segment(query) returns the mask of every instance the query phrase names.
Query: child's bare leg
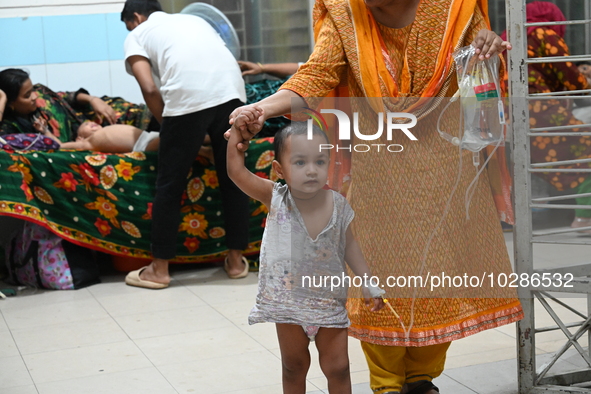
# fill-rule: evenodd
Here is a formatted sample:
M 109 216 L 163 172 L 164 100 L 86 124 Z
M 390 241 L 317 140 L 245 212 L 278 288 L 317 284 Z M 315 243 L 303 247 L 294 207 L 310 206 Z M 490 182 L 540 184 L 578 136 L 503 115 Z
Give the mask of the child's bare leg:
M 310 363 L 310 356 L 308 348 L 310 341 L 300 325 L 289 324 L 276 324 L 277 331 L 281 354 L 282 364 L 282 372 L 283 394 L 303 394 L 306 390 L 306 378 Z
M 343 328 L 327 328 L 321 327 L 315 339 L 316 345 L 319 352 L 319 362 L 322 370 L 328 381 L 328 389 L 330 394 L 350 394 L 352 389 L 351 385 L 348 352 L 348 338 L 347 329 Z

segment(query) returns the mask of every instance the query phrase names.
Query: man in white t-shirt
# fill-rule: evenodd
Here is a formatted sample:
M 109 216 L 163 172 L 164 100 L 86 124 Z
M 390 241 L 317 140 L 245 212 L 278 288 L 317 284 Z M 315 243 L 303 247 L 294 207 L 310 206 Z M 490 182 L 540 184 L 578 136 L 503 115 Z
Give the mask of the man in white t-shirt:
M 229 116 L 232 111 L 246 101 L 244 84 L 239 67 L 228 48 L 213 28 L 204 19 L 190 15 L 164 13 L 157 0 L 127 0 L 120 17 L 130 32 L 124 44 L 126 70 L 138 80 L 146 105 L 161 124 L 160 135 L 158 174 L 152 212 L 153 219 L 151 244 L 153 260 L 149 266 L 129 273 L 126 279 L 126 284 L 149 288 L 165 288 L 169 283 L 168 261 L 175 257 L 180 219 L 180 204 L 189 171 L 206 134 L 209 134 L 214 152 L 216 170 L 222 194 L 225 221 L 226 241 L 229 253 L 224 266 L 229 278 L 242 278 L 248 274 L 248 263 L 241 253 L 248 245 L 248 198 L 228 177 L 226 167 L 226 151 L 227 143 L 222 134 L 227 130 Z

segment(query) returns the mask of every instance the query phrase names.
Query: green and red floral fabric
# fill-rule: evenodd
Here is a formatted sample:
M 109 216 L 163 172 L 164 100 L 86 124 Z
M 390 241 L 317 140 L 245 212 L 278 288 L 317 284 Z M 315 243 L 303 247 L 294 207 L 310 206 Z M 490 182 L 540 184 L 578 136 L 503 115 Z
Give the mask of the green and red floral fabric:
M 8 215 L 24 219 L 43 225 L 63 238 L 85 246 L 112 254 L 142 258 L 150 258 L 151 207 L 155 188 L 157 164 L 157 154 L 153 152 L 117 154 L 107 154 L 85 151 L 69 151 L 13 153 L 0 151 L 0 215 Z M 219 259 L 226 250 L 224 225 L 219 186 L 214 166 L 206 158 L 198 157 L 187 177 L 187 187 L 183 198 L 178 236 L 176 261 L 183 262 L 211 261 Z M 273 155 L 272 138 L 253 140 L 247 153 L 246 166 L 259 176 L 276 180 L 276 176 L 271 170 Z M 257 201 L 251 200 L 250 241 L 248 252 L 256 252 L 259 248 L 267 212 L 266 207 Z

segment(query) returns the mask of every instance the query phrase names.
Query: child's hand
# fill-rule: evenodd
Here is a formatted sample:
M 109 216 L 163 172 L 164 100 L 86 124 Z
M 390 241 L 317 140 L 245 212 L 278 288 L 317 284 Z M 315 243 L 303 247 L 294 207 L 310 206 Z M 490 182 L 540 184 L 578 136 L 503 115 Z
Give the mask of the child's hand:
M 247 151 L 250 141 L 243 139 L 242 133 L 239 128 L 241 124 L 247 124 L 250 118 L 246 115 L 241 114 L 236 117 L 232 125 L 229 130 L 224 133 L 224 138 L 228 139 L 228 146 L 234 147 L 243 153 Z
M 243 144 L 243 140 L 240 131 L 234 126 L 236 125 L 232 125 L 225 133 L 225 137 L 228 141 L 228 147 L 232 146 L 233 147 L 237 148 L 237 149 L 242 152 L 244 151 L 237 146 Z
M 242 141 L 238 146 L 241 151 L 246 151 L 249 142 L 262 128 L 265 121 L 263 109 L 256 105 L 249 105 L 240 107 L 233 111 L 228 122 L 240 133 Z M 230 136 L 230 131 L 227 131 L 224 135 L 227 140 Z
M 373 312 L 378 311 L 384 307 L 384 302 L 382 297 L 385 293 L 385 291 L 377 286 L 367 286 L 362 289 L 363 297 L 364 297 L 365 305 Z
M 264 112 L 261 108 L 254 105 L 242 107 L 233 112 L 230 116 L 230 123 L 239 130 L 244 140 L 248 141 L 261 130 L 264 124 Z
M 375 298 L 365 298 L 365 304 L 372 312 L 376 312 L 382 309 L 385 305 L 383 300 L 380 296 Z

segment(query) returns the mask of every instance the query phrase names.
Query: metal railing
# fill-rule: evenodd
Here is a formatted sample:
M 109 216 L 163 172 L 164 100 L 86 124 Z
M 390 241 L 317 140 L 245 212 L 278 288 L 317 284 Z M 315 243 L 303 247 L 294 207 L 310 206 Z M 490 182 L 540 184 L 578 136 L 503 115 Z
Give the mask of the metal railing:
M 517 325 L 518 371 L 519 394 L 553 393 L 591 393 L 591 388 L 580 385 L 591 381 L 591 357 L 588 349 L 583 348 L 578 341 L 586 334 L 590 337 L 591 319 L 588 312 L 591 308 L 591 264 L 560 266 L 541 270 L 534 267 L 533 244 L 570 244 L 591 245 L 591 238 L 569 238 L 568 235 L 581 230 L 591 230 L 591 227 L 577 228 L 560 228 L 533 232 L 532 208 L 558 209 L 591 208 L 591 206 L 574 205 L 569 203 L 556 204 L 555 202 L 591 195 L 578 195 L 572 194 L 554 197 L 532 198 L 531 177 L 538 173 L 569 172 L 586 173 L 591 172 L 591 168 L 581 169 L 561 169 L 556 166 L 591 163 L 591 159 L 567 160 L 551 163 L 532 163 L 530 154 L 532 138 L 559 136 L 591 136 L 591 132 L 576 132 L 571 129 L 591 127 L 587 124 L 582 125 L 530 128 L 528 104 L 530 100 L 565 99 L 578 98 L 572 94 L 590 93 L 591 90 L 530 94 L 528 90 L 528 68 L 529 64 L 586 60 L 591 60 L 591 55 L 549 57 L 528 59 L 526 30 L 530 26 L 547 26 L 555 24 L 570 25 L 585 25 L 585 31 L 589 31 L 591 20 L 587 14 L 584 19 L 550 23 L 526 23 L 525 0 L 507 0 L 506 6 L 509 41 L 513 43 L 513 49 L 509 54 L 510 94 L 512 98 L 511 122 L 513 129 L 520 131 L 512 133 L 512 149 L 514 168 L 515 229 L 514 233 L 515 267 L 517 274 L 572 275 L 572 287 L 555 286 L 551 287 L 533 286 L 518 289 L 525 316 Z M 544 365 L 537 367 L 536 346 L 536 334 L 549 331 L 561 331 L 565 336 L 565 342 Z M 564 354 L 573 347 L 585 362 L 587 368 L 561 373 L 553 373 L 553 368 Z M 564 293 L 583 294 L 587 296 L 587 313 L 580 312 L 558 297 Z M 539 303 L 555 322 L 554 326 L 536 328 L 534 302 Z M 565 308 L 583 320 L 572 323 L 564 323 L 552 307 L 551 301 L 558 307 Z M 585 13 L 589 14 L 589 8 L 586 4 Z M 570 130 L 563 133 L 557 130 Z

